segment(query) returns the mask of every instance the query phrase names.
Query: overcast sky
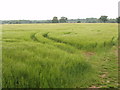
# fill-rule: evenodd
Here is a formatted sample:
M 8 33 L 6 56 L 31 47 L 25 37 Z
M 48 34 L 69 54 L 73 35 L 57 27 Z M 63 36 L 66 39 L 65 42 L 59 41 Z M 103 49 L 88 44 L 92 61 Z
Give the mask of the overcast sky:
M 0 20 L 14 20 L 19 19 L 24 20 L 22 19 L 31 20 L 39 20 L 52 19 L 53 16 L 57 16 L 59 19 L 62 16 L 64 16 L 68 18 L 68 19 L 87 18 L 93 17 L 98 18 L 102 15 L 108 15 L 109 18 L 116 18 L 118 15 L 118 1 L 120 0 L 0 0 Z

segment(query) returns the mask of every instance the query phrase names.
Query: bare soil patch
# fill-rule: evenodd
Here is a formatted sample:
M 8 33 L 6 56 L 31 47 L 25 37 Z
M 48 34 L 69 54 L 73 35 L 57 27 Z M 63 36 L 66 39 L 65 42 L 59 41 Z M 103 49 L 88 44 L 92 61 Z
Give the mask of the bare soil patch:
M 89 57 L 95 55 L 95 52 L 84 52 L 84 55 Z

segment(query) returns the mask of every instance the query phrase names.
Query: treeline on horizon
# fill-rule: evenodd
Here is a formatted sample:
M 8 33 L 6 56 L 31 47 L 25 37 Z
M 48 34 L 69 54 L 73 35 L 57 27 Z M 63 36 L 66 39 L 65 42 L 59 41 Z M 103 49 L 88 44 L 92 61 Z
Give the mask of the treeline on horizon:
M 0 20 L 1 24 L 22 24 L 37 23 L 120 23 L 120 17 L 119 17 L 115 19 L 109 19 L 108 16 L 102 16 L 99 18 L 93 18 L 79 19 L 69 19 L 66 17 L 61 17 L 59 20 L 58 17 L 55 16 L 55 18 L 54 16 L 52 20 Z

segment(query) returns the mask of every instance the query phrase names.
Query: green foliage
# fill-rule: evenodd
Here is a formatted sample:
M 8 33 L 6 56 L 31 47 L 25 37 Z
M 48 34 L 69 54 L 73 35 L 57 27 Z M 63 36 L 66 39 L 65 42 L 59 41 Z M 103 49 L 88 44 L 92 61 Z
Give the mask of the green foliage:
M 105 23 L 108 19 L 106 18 L 109 16 L 102 16 L 98 19 Z
M 89 23 L 95 23 L 99 22 L 97 18 L 86 18 L 86 21 L 84 22 Z
M 120 23 L 120 17 L 118 17 L 117 20 L 118 23 Z
M 102 17 L 100 19 L 94 18 L 79 19 L 69 19 L 65 17 L 60 17 L 62 18 L 58 20 L 58 18 L 57 17 L 53 17 L 53 19 L 51 20 L 2 20 L 2 24 L 22 24 L 35 23 L 104 23 L 102 22 L 111 23 L 117 23 L 119 19 L 120 18 L 114 19 L 108 19 L 106 20 L 104 16 L 100 16 Z
M 81 23 L 81 21 L 77 21 L 77 23 Z
M 58 23 L 59 22 L 57 17 L 53 17 L 52 22 L 53 23 Z
M 66 23 L 67 22 L 67 18 L 65 17 L 60 17 L 62 18 L 58 21 L 61 23 Z

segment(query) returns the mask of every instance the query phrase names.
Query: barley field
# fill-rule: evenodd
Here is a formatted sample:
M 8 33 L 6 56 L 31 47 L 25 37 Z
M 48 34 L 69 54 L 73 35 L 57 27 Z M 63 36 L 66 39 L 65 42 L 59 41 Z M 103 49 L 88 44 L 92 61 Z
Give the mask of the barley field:
M 2 82 L 3 88 L 116 88 L 118 85 L 118 55 L 117 51 L 118 41 L 118 31 L 117 24 L 103 23 L 76 23 L 60 23 L 58 24 L 9 24 L 3 25 L 2 35 L 3 39 L 2 46 L 2 58 L 3 58 L 2 62 L 3 70 L 2 69 L 3 77 Z

